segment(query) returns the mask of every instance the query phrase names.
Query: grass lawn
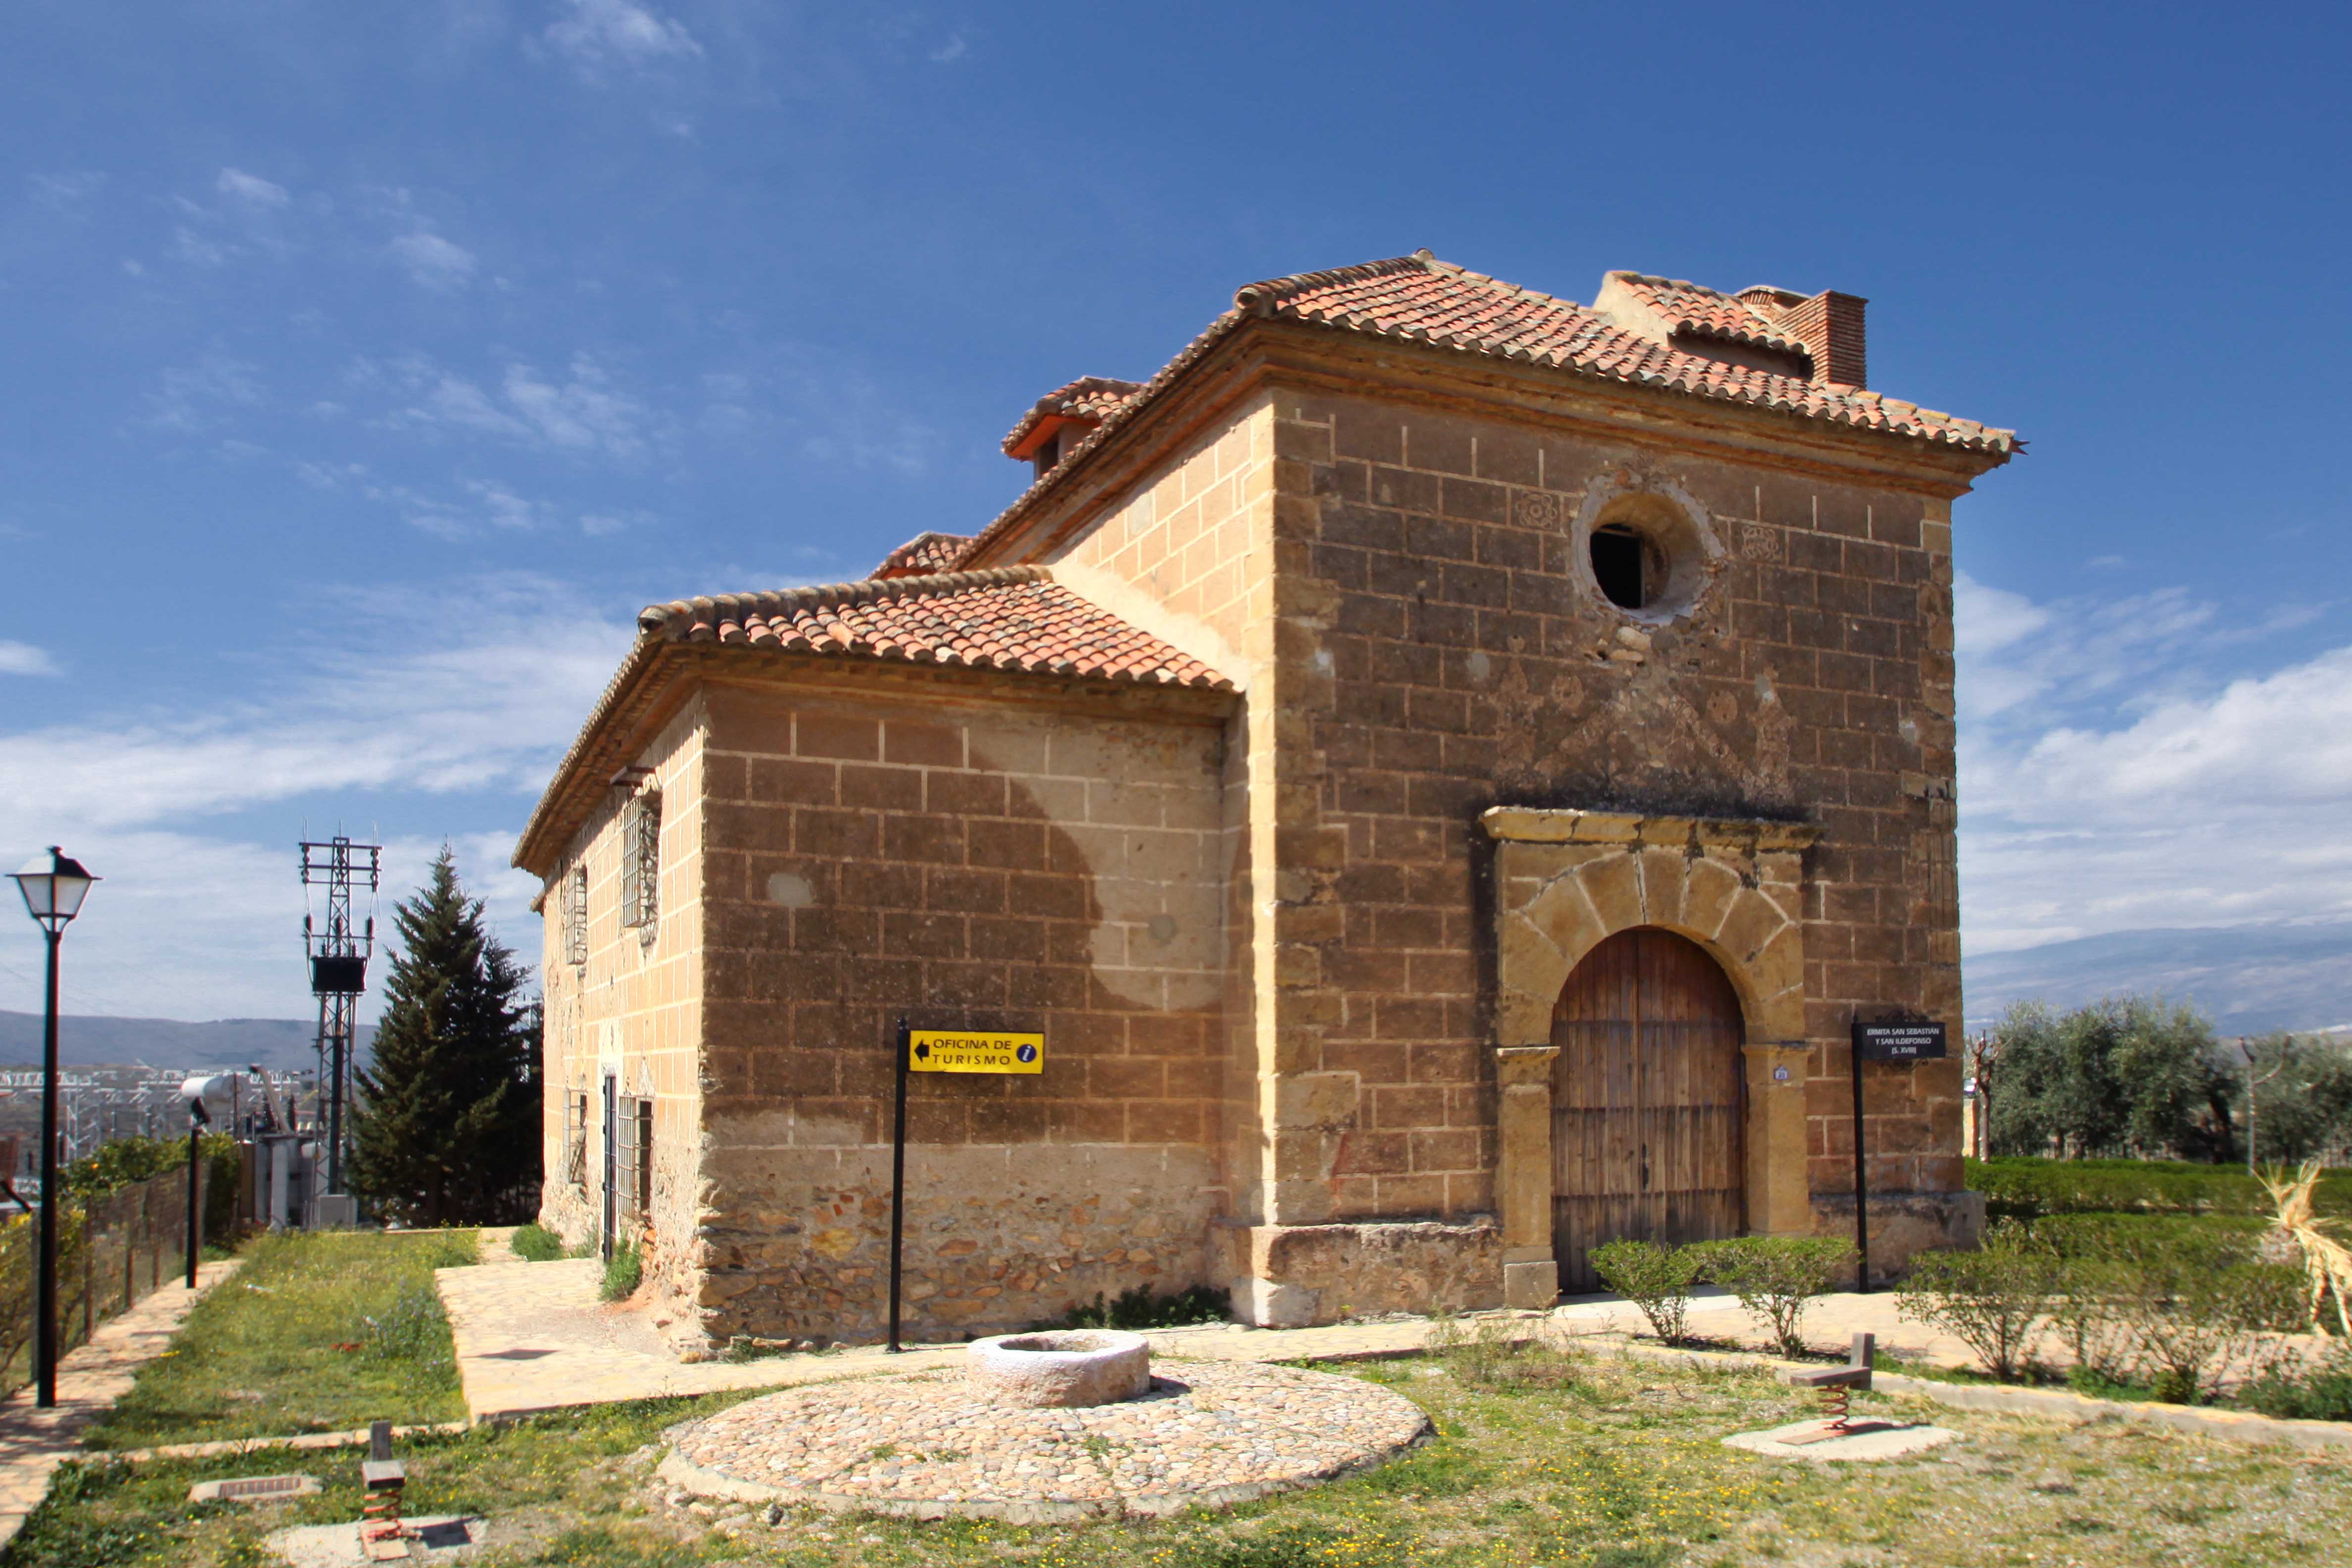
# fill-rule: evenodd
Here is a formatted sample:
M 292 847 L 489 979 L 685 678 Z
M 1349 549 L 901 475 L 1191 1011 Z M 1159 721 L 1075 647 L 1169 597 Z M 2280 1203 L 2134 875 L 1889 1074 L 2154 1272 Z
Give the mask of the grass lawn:
M 1858 1407 L 1934 1419 L 1963 1431 L 1964 1440 L 1912 1463 L 1808 1467 L 1722 1447 L 1720 1436 L 1792 1419 L 1802 1403 L 1764 1373 L 1680 1367 L 1604 1354 L 1503 1355 L 1476 1344 L 1439 1356 L 1358 1366 L 1355 1373 L 1400 1389 L 1432 1412 L 1442 1435 L 1420 1452 L 1362 1478 L 1219 1513 L 1157 1523 L 1026 1529 L 985 1522 L 919 1523 L 805 1513 L 730 1535 L 662 1511 L 650 1477 L 663 1427 L 740 1398 L 647 1402 L 406 1444 L 412 1511 L 481 1511 L 517 1533 L 497 1562 L 610 1568 L 777 1563 L 808 1568 L 1028 1563 L 1037 1568 L 1506 1568 L 1529 1563 L 1644 1568 L 1681 1565 L 2174 1564 L 2231 1568 L 2337 1562 L 2352 1525 L 2352 1456 L 2232 1446 L 2157 1431 L 2061 1426 L 1865 1398 Z M 252 1564 L 260 1536 L 285 1523 L 351 1520 L 358 1509 L 355 1453 L 290 1461 L 267 1458 L 130 1466 L 100 1460 L 68 1472 L 9 1555 L 11 1568 L 105 1568 L 112 1563 Z M 192 1509 L 182 1500 L 191 1481 L 280 1468 L 302 1468 L 330 1484 L 323 1496 L 250 1511 L 233 1504 Z
M 245 1265 L 198 1302 L 172 1350 L 140 1372 L 133 1388 L 85 1439 L 89 1447 L 108 1449 L 353 1428 L 381 1417 L 409 1425 L 464 1416 L 448 1325 L 433 1286 L 432 1269 L 477 1261 L 477 1233 L 468 1230 L 387 1236 L 359 1231 L 258 1237 L 244 1248 Z

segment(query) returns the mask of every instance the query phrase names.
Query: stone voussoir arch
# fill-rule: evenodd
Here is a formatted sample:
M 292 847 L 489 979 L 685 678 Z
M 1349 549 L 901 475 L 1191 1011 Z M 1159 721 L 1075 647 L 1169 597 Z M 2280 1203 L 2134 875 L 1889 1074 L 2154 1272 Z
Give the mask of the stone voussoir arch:
M 1738 995 L 1744 1021 L 1748 1082 L 1748 1178 L 1758 1228 L 1777 1231 L 1809 1225 L 1805 1189 L 1802 1083 L 1789 1061 L 1806 1048 L 1802 906 L 1805 852 L 1820 837 L 1812 825 L 1565 809 L 1493 807 L 1481 823 L 1496 845 L 1495 1043 L 1499 1087 L 1497 1179 L 1504 1201 L 1506 1297 L 1517 1305 L 1548 1305 L 1558 1288 L 1550 1238 L 1552 1015 L 1575 965 L 1602 942 L 1625 931 L 1653 926 L 1690 939 L 1717 959 Z

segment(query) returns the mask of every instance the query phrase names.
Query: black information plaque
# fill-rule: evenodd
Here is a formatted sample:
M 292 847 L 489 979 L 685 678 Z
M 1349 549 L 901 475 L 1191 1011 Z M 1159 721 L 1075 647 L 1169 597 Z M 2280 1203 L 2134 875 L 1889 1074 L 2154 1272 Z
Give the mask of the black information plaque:
M 1944 1058 L 1948 1054 L 1946 1026 L 1942 1023 L 1893 1024 L 1855 1022 L 1852 1026 L 1852 1047 L 1860 1058 L 1885 1061 L 1910 1061 Z

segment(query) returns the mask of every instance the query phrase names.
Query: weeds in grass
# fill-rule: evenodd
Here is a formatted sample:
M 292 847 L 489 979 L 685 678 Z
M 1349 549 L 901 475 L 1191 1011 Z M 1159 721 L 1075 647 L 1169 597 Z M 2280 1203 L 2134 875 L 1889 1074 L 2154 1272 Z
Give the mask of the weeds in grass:
M 606 1259 L 599 1291 L 601 1300 L 611 1301 L 625 1300 L 635 1292 L 642 1281 L 643 1261 L 641 1253 L 634 1244 L 625 1243 L 615 1246 L 612 1255 Z
M 1633 1356 L 1577 1357 L 1581 1385 L 1564 1391 L 1512 1381 L 1564 1347 L 1538 1344 L 1489 1356 L 1495 1376 L 1479 1383 L 1449 1356 L 1367 1364 L 1365 1373 L 1423 1403 L 1444 1436 L 1383 1468 L 1322 1487 L 1176 1521 L 1028 1527 L 981 1521 L 926 1522 L 793 1512 L 773 1530 L 753 1523 L 737 1538 L 644 1509 L 664 1430 L 744 1396 L 635 1402 L 404 1442 L 412 1512 L 486 1512 L 498 1521 L 536 1520 L 540 1533 L 495 1560 L 579 1568 L 716 1568 L 719 1563 L 839 1568 L 1678 1568 L 1780 1561 L 1828 1568 L 1866 1563 L 2040 1563 L 2123 1568 L 2160 1562 L 2288 1568 L 2328 1560 L 2352 1531 L 2352 1466 L 2335 1457 L 2226 1449 L 2177 1434 L 2068 1427 L 1973 1412 L 1937 1412 L 1968 1436 L 1930 1463 L 1789 1467 L 1721 1447 L 1722 1434 L 1787 1421 L 1798 1398 L 1767 1374 L 1746 1369 L 1712 1375 Z M 277 1466 L 250 1455 L 77 1468 L 13 1548 L 7 1568 L 262 1568 L 266 1534 L 285 1525 L 349 1521 L 358 1508 L 357 1469 L 347 1451 L 300 1462 L 328 1484 L 322 1495 L 254 1509 L 187 1506 L 188 1483 Z M 1517 1342 L 1529 1321 L 1496 1319 L 1489 1343 Z M 1486 1325 L 1461 1324 L 1465 1344 Z
M 147 1363 L 130 1390 L 84 1440 L 97 1449 L 352 1428 L 379 1417 L 416 1425 L 463 1415 L 449 1331 L 434 1286 L 433 1269 L 478 1258 L 476 1232 L 415 1233 L 322 1232 L 257 1237 L 243 1249 L 244 1266 L 196 1303 L 170 1355 Z
M 1444 1314 L 1437 1319 L 1427 1339 L 1427 1348 L 1454 1376 L 1473 1386 L 1502 1392 L 1521 1392 L 1539 1388 L 1573 1392 L 1581 1388 L 1589 1364 L 1587 1358 L 1565 1343 L 1547 1326 L 1530 1327 L 1525 1320 L 1496 1318 L 1481 1319 L 1474 1328 L 1465 1329 L 1460 1320 Z

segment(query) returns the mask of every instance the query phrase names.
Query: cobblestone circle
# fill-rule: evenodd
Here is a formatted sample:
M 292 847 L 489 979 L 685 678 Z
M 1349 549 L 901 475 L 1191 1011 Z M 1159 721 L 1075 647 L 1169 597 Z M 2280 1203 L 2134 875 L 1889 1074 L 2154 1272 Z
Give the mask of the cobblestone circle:
M 1118 1515 L 1160 1516 L 1312 1485 L 1375 1466 L 1420 1442 L 1432 1431 L 1425 1414 L 1397 1393 L 1354 1378 L 1260 1363 L 1156 1360 L 1150 1393 L 1131 1401 L 1084 1408 L 1018 1408 L 980 1402 L 969 1391 L 961 1369 L 940 1369 L 786 1390 L 670 1429 L 662 1482 L 699 1497 L 929 1518 L 970 1516 L 1039 1524 Z

